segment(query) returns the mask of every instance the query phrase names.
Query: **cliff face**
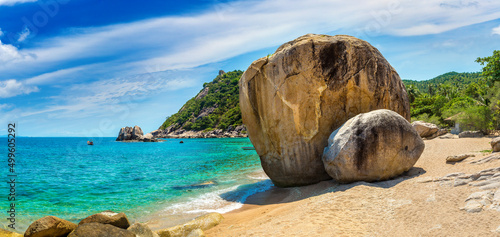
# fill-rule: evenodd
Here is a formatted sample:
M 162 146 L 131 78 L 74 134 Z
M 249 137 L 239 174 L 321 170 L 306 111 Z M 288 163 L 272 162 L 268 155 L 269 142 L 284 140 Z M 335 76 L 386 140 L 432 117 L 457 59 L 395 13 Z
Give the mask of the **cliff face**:
M 210 83 L 205 83 L 203 89 L 194 97 L 188 101 L 183 106 L 179 111 L 166 119 L 159 129 L 152 132 L 153 136 L 157 138 L 199 138 L 222 137 L 247 137 L 246 129 L 242 124 L 241 113 L 239 105 L 239 90 L 238 83 L 243 72 L 239 70 L 228 72 L 220 71 L 218 76 Z

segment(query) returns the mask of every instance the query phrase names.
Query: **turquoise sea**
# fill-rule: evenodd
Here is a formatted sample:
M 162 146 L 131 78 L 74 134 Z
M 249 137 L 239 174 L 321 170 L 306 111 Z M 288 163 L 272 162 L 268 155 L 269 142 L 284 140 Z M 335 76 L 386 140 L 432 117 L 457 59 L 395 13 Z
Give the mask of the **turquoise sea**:
M 116 212 L 125 212 L 131 221 L 152 222 L 157 228 L 171 226 L 205 213 L 215 211 L 223 213 L 239 208 L 248 196 L 271 188 L 272 184 L 263 173 L 258 156 L 254 150 L 243 150 L 242 147 L 253 146 L 248 138 L 192 139 L 171 139 L 156 143 L 128 142 L 116 142 L 114 138 L 96 138 L 92 147 L 86 144 L 88 138 L 17 138 L 16 149 L 16 230 L 23 232 L 31 222 L 44 216 L 52 215 L 78 223 L 81 219 L 104 210 L 112 210 Z M 0 208 L 3 207 L 5 219 L 1 217 L 3 228 L 8 224 L 6 211 L 11 203 L 6 199 L 9 189 L 7 182 L 8 164 L 6 160 L 0 169 L 3 179 L 2 191 L 4 198 L 0 198 Z M 198 185 L 207 181 L 209 185 Z

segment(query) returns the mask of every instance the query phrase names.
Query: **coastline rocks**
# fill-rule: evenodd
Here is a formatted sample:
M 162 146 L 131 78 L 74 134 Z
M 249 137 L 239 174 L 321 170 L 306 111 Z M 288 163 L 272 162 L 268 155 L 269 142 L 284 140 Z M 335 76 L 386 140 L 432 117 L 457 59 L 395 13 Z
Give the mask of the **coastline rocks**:
M 156 232 L 160 237 L 170 237 L 193 236 L 204 236 L 203 231 L 211 228 L 219 224 L 224 219 L 222 215 L 218 213 L 211 213 L 198 217 L 191 221 L 182 225 L 179 225 L 165 229 L 160 230 Z
M 54 216 L 46 216 L 35 221 L 31 224 L 25 232 L 24 237 L 52 237 L 67 236 L 71 232 L 77 228 L 77 225 L 71 222 L 59 218 Z
M 163 130 L 159 129 L 151 132 L 154 138 L 225 138 L 244 137 L 248 137 L 246 128 L 243 124 L 235 127 L 230 126 L 225 130 L 220 129 L 216 129 L 209 131 L 190 131 L 182 129 L 174 129 L 173 127 L 169 127 Z
M 439 130 L 438 126 L 434 124 L 421 121 L 416 121 L 411 124 L 415 129 L 419 135 L 423 138 L 430 137 L 437 133 Z
M 323 159 L 324 165 L 329 175 L 337 181 L 343 183 L 347 183 L 359 181 L 377 181 L 389 179 L 409 170 L 418 160 L 424 149 L 425 145 L 422 139 L 411 125 L 405 118 L 393 111 L 383 109 L 360 114 L 350 119 L 341 127 L 332 133 L 328 141 L 328 146 L 324 149 Z
M 500 137 L 497 137 L 493 139 L 492 140 L 490 143 L 492 148 L 493 153 L 494 152 L 500 152 Z
M 133 233 L 138 237 L 158 237 L 158 234 L 154 233 L 146 224 L 138 223 L 134 223 L 136 224 L 131 225 L 127 230 Z
M 137 236 L 133 233 L 124 229 L 119 228 L 112 225 L 107 224 L 95 223 L 87 223 L 78 226 L 75 230 L 68 235 L 68 237 L 101 237 L 105 236 L 122 237 L 135 237 Z
M 409 101 L 400 77 L 378 50 L 367 42 L 350 36 L 342 35 L 335 36 L 308 34 L 280 46 L 273 55 L 261 58 L 253 62 L 240 78 L 240 104 L 243 122 L 247 126 L 250 139 L 260 157 L 262 166 L 266 173 L 277 186 L 296 186 L 312 184 L 330 178 L 325 171 L 321 158 L 324 148 L 331 133 L 349 119 L 360 113 L 386 108 L 396 111 L 409 121 L 410 117 Z
M 479 131 L 465 131 L 458 134 L 459 138 L 479 138 L 484 137 L 484 136 L 483 132 Z
M 105 211 L 100 213 L 92 215 L 80 221 L 79 225 L 82 225 L 88 223 L 94 223 L 109 224 L 123 229 L 127 229 L 130 225 L 129 221 L 124 213 L 117 213 L 110 211 Z

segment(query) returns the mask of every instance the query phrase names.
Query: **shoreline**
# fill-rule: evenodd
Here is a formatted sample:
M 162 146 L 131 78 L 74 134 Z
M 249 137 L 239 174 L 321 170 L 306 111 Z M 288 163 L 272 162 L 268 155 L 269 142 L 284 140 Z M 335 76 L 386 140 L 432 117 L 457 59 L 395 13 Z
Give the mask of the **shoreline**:
M 412 169 L 401 176 L 391 180 L 371 183 L 359 182 L 348 184 L 338 184 L 332 181 L 324 181 L 314 185 L 292 188 L 276 188 L 250 196 L 241 208 L 224 214 L 225 219 L 221 224 L 205 232 L 209 236 L 288 236 L 292 235 L 305 236 L 339 235 L 360 236 L 408 236 L 483 235 L 491 235 L 500 225 L 500 217 L 500 211 L 486 209 L 479 213 L 469 213 L 460 209 L 465 206 L 465 201 L 470 194 L 477 191 L 476 187 L 467 185 L 455 186 L 438 182 L 429 182 L 425 180 L 434 179 L 458 172 L 470 174 L 494 167 L 500 167 L 500 159 L 481 164 L 470 164 L 471 161 L 478 160 L 489 155 L 481 151 L 492 149 L 489 143 L 491 138 L 486 138 L 436 139 L 425 141 L 426 147 L 423 154 Z M 476 155 L 457 163 L 446 163 L 446 156 L 470 153 Z

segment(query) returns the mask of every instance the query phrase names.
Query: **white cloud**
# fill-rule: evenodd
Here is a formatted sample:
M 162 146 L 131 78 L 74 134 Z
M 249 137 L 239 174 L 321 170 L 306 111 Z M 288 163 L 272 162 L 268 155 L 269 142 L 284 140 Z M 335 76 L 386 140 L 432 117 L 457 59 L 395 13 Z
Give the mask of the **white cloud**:
M 500 26 L 497 27 L 492 29 L 492 34 L 495 34 L 500 35 Z
M 22 42 L 26 40 L 30 34 L 31 33 L 29 29 L 27 28 L 29 27 L 25 27 L 23 31 L 20 33 L 19 34 L 18 42 Z
M 29 59 L 33 59 L 33 57 L 20 52 L 19 51 L 15 46 L 7 44 L 3 44 L 0 40 L 0 69 L 3 65 L 3 67 L 8 67 L 10 63 L 11 64 L 19 62 L 27 62 L 24 60 Z
M 21 3 L 31 2 L 35 2 L 38 0 L 0 0 L 0 6 L 4 5 L 6 6 L 10 6 Z
M 81 67 L 77 67 L 65 69 L 58 70 L 53 72 L 45 73 L 25 80 L 26 85 L 42 85 L 49 84 L 54 82 L 58 82 L 59 83 L 66 80 L 64 79 L 71 76 L 70 75 L 81 71 L 89 67 L 82 66 Z
M 0 73 L 13 73 L 27 65 L 31 66 L 29 70 L 40 70 L 50 65 L 95 58 L 115 58 L 125 60 L 123 69 L 137 69 L 136 73 L 146 67 L 160 65 L 159 70 L 194 67 L 205 64 L 219 61 L 249 52 L 278 45 L 286 41 L 307 33 L 319 33 L 336 32 L 368 37 L 381 34 L 405 36 L 435 34 L 465 26 L 500 18 L 500 1 L 465 1 L 451 0 L 439 2 L 433 0 L 413 1 L 395 1 L 391 0 L 371 1 L 367 0 L 354 2 L 335 0 L 302 1 L 296 0 L 271 0 L 256 2 L 235 2 L 228 4 L 219 4 L 203 13 L 195 15 L 166 17 L 144 20 L 130 23 L 91 28 L 71 29 L 69 35 L 56 37 L 39 42 L 40 47 L 24 49 L 19 52 L 25 55 L 36 55 L 36 57 L 26 57 L 9 66 L 0 66 Z
M 29 94 L 33 92 L 37 92 L 39 91 L 38 87 L 34 86 L 28 86 L 23 83 L 13 79 L 9 80 L 3 81 L 0 81 L 0 98 L 7 98 L 19 95 L 25 94 Z
M 0 111 L 8 109 L 12 107 L 12 105 L 10 104 L 0 104 Z
M 110 113 L 116 110 L 116 114 L 122 108 L 127 108 L 136 106 L 134 101 L 138 101 L 149 98 L 157 94 L 167 91 L 172 91 L 199 85 L 200 81 L 194 78 L 178 77 L 170 78 L 173 76 L 167 72 L 157 72 L 126 77 L 97 81 L 85 84 L 77 84 L 70 87 L 60 95 L 51 97 L 55 105 L 39 110 L 24 111 L 21 115 L 23 117 L 55 112 L 58 112 L 50 115 L 51 117 L 66 118 L 87 116 L 91 116 L 97 114 L 102 114 L 103 112 Z

